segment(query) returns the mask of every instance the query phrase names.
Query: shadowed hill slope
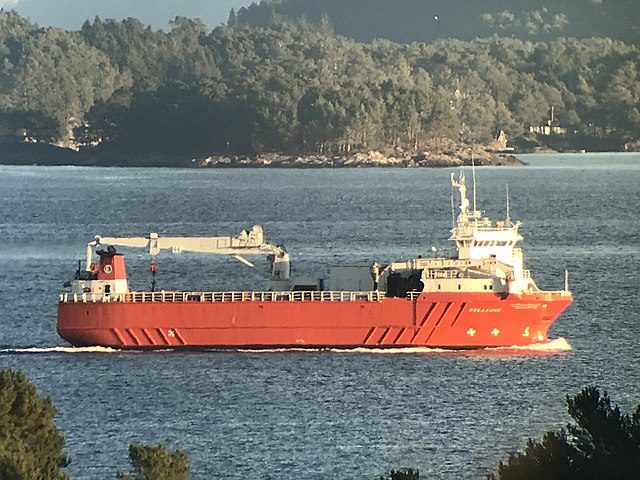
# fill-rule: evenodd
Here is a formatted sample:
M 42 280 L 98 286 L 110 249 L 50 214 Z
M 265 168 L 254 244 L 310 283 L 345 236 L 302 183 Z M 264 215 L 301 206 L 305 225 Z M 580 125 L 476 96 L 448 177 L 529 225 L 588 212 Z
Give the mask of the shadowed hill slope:
M 640 3 L 636 0 L 564 0 L 560 2 L 547 2 L 540 0 L 396 0 L 392 2 L 380 0 L 264 0 L 231 14 L 230 22 L 238 22 L 264 26 L 275 20 L 284 19 L 296 20 L 304 18 L 313 23 L 325 22 L 333 27 L 336 33 L 362 41 L 370 41 L 376 38 L 383 38 L 403 43 L 451 38 L 468 40 L 496 35 L 534 41 L 547 41 L 563 37 L 587 38 L 592 37 L 608 37 L 636 44 L 640 43 Z

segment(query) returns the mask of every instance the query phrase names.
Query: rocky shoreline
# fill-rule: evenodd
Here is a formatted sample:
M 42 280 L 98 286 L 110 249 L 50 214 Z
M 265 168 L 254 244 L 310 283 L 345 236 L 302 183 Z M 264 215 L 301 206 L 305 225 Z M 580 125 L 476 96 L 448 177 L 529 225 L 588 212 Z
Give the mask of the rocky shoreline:
M 253 156 L 208 156 L 204 158 L 193 160 L 197 167 L 206 168 L 236 167 L 291 168 L 370 168 L 374 167 L 395 168 L 426 167 L 434 168 L 439 167 L 452 167 L 475 164 L 479 166 L 521 166 L 526 164 L 513 155 L 469 150 L 462 152 L 415 152 L 411 153 L 403 152 L 384 153 L 379 151 L 360 152 L 349 154 L 327 156 L 323 155 L 309 155 L 301 156 L 277 154 L 264 154 Z
M 509 152 L 492 152 L 481 146 L 458 145 L 451 143 L 414 151 L 405 151 L 397 149 L 362 151 L 331 155 L 312 154 L 306 155 L 292 155 L 280 153 L 265 153 L 253 155 L 197 155 L 165 153 L 139 153 L 110 148 L 88 148 L 77 151 L 45 144 L 20 143 L 0 146 L 0 163 L 19 165 L 64 165 L 87 166 L 152 167 L 204 168 L 371 168 L 375 167 L 394 168 L 428 167 L 432 168 L 454 167 L 474 164 L 478 166 L 521 166 L 527 164 Z

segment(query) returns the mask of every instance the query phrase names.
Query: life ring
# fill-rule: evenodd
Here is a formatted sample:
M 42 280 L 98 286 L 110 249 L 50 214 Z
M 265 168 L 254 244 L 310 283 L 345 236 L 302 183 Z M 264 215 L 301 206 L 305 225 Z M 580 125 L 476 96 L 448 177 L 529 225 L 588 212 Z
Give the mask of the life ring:
M 105 265 L 104 264 L 103 271 L 106 274 L 110 274 L 112 271 L 113 270 L 111 265 Z

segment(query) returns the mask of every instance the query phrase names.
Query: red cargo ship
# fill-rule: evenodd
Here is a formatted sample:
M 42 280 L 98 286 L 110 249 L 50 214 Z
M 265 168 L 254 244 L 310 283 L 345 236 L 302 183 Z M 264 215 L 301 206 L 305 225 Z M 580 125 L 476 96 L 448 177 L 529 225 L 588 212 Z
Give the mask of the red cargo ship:
M 74 346 L 103 346 L 122 349 L 271 348 L 281 347 L 342 348 L 436 347 L 462 349 L 489 347 L 532 346 L 546 342 L 549 326 L 572 301 L 565 276 L 564 291 L 544 291 L 539 289 L 524 266 L 522 251 L 514 246 L 522 239 L 518 231 L 521 222 L 512 223 L 508 213 L 505 221 L 492 222 L 468 203 L 464 176 L 461 172 L 459 179 L 451 178 L 452 186 L 459 191 L 459 213 L 449 239 L 455 243 L 457 254 L 451 258 L 419 258 L 381 265 L 333 267 L 329 279 L 295 279 L 290 276 L 289 255 L 283 248 L 266 243 L 261 226 L 256 226 L 236 237 L 160 237 L 156 234 L 130 238 L 97 237 L 87 245 L 87 269 L 77 272 L 71 284 L 72 290 L 60 295 L 57 327 L 59 335 Z M 148 248 L 153 255 L 164 249 L 232 255 L 246 263 L 244 255 L 267 254 L 270 267 L 271 289 L 267 291 L 186 292 L 182 291 L 129 291 L 123 256 L 113 246 Z M 93 253 L 100 245 L 109 245 L 105 250 L 98 250 L 99 262 L 92 262 Z

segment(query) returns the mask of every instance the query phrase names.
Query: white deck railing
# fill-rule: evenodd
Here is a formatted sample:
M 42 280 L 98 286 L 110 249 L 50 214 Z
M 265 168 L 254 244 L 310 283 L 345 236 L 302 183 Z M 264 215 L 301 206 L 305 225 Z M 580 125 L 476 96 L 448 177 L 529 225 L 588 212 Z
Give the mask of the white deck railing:
M 305 301 L 381 301 L 385 296 L 384 292 L 376 291 L 353 292 L 341 291 L 306 291 L 262 292 L 246 291 L 224 292 L 197 292 L 162 291 L 158 292 L 131 292 L 115 294 L 89 293 L 60 293 L 60 303 L 108 303 L 117 302 L 121 303 L 166 302 L 176 303 L 187 302 L 248 302 L 263 301 L 267 302 L 280 301 L 298 302 Z

